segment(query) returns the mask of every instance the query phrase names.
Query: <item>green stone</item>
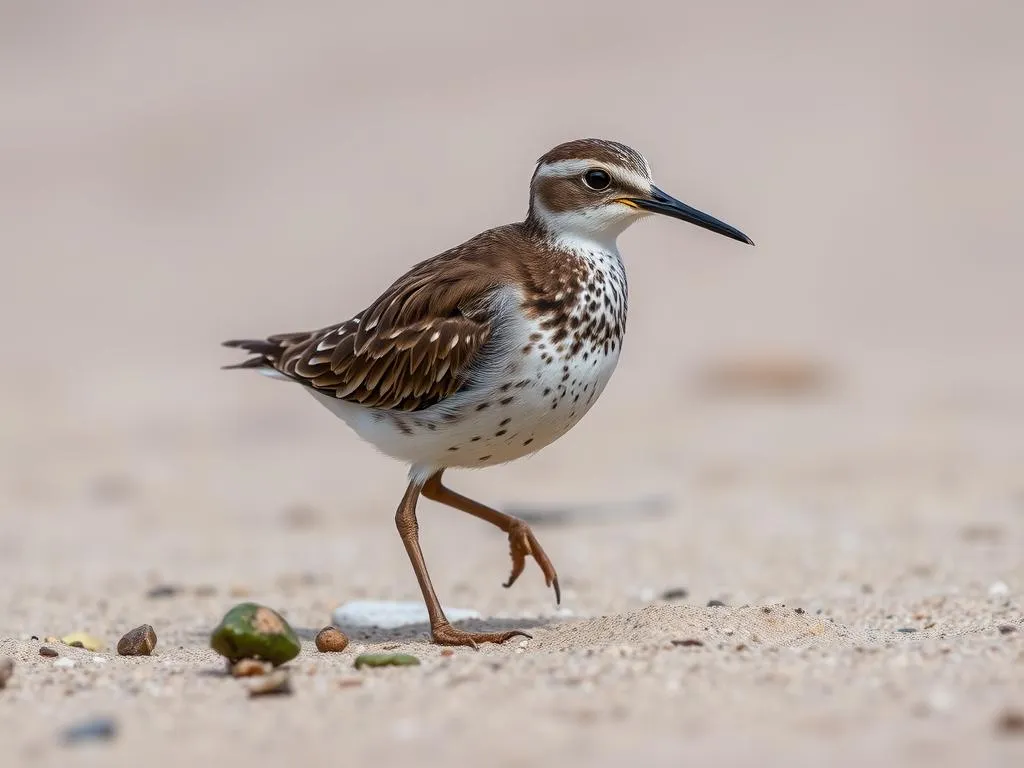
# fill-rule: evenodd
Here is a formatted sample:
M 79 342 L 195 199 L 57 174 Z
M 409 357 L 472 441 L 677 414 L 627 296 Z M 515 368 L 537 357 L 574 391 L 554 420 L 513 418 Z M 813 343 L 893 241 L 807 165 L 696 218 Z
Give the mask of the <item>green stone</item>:
M 365 666 L 375 667 L 388 666 L 412 666 L 421 664 L 419 659 L 412 655 L 399 653 L 397 654 L 377 654 L 372 653 L 358 655 L 354 662 L 355 669 L 359 669 Z
M 299 654 L 301 646 L 298 637 L 282 616 L 271 609 L 254 603 L 241 603 L 229 610 L 211 634 L 210 644 L 213 649 L 233 663 L 243 659 L 259 659 L 277 666 L 289 661 Z

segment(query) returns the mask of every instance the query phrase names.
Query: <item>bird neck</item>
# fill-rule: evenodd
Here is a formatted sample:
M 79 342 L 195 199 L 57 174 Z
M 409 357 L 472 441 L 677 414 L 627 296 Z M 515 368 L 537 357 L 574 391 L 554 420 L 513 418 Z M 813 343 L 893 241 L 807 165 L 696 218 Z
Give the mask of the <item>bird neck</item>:
M 596 222 L 584 213 L 576 211 L 553 213 L 537 205 L 531 205 L 528 214 L 525 225 L 531 234 L 552 247 L 578 254 L 584 254 L 595 251 L 619 256 L 617 238 L 626 226 L 618 226 L 619 222 L 608 222 L 603 226 L 595 226 Z

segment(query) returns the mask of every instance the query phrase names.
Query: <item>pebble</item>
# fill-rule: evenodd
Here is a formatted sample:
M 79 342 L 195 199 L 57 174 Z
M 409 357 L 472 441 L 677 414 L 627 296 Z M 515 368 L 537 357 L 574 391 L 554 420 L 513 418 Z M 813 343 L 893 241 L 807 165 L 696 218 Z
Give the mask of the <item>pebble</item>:
M 0 690 L 6 687 L 7 684 L 13 674 L 14 668 L 14 663 L 12 659 L 8 658 L 0 659 Z
M 345 650 L 349 643 L 349 638 L 342 632 L 334 626 L 328 626 L 319 631 L 315 638 L 315 644 L 318 651 L 325 652 L 340 652 Z
M 1004 581 L 996 581 L 989 586 L 988 591 L 988 595 L 991 597 L 1000 597 L 1009 594 L 1009 587 Z
M 412 666 L 419 665 L 420 661 L 417 657 L 407 654 L 375 654 L 371 653 L 358 655 L 354 662 L 354 668 L 359 669 L 365 666 L 377 667 L 386 666 Z
M 76 666 L 76 662 L 69 658 L 63 657 L 58 659 L 54 662 L 53 666 L 57 668 L 72 668 Z
M 69 745 L 90 741 L 109 741 L 115 737 L 117 730 L 115 721 L 107 717 L 96 717 L 69 727 L 63 731 L 62 741 Z
M 60 642 L 68 646 L 82 648 L 94 652 L 102 650 L 104 646 L 103 641 L 88 634 L 83 632 L 74 632 L 61 638 Z
M 149 656 L 157 645 L 157 636 L 152 626 L 147 624 L 135 628 L 124 635 L 117 644 L 117 654 L 124 656 Z
M 276 666 L 291 660 L 299 654 L 301 646 L 293 630 L 279 613 L 267 607 L 251 603 L 241 603 L 231 608 L 211 634 L 210 645 L 214 650 L 233 662 L 246 658 L 257 658 L 269 661 Z
M 686 639 L 674 640 L 670 641 L 673 646 L 684 647 L 703 647 L 705 643 L 701 640 L 693 638 L 688 638 Z
M 723 601 L 715 599 L 708 600 L 707 607 L 726 607 L 726 605 Z
M 1020 735 L 1024 736 L 1024 711 L 1016 710 L 1006 710 L 998 717 L 996 725 L 998 730 L 1005 734 Z
M 43 645 L 39 649 L 39 655 L 43 657 L 47 657 L 49 658 L 56 657 L 59 655 L 56 650 L 48 646 Z
M 1009 624 L 1003 624 L 998 627 L 998 631 L 1002 634 L 1007 635 L 1012 633 L 1018 631 L 1017 625 Z
M 661 593 L 661 599 L 667 601 L 682 600 L 688 597 L 689 594 L 688 589 L 681 587 L 667 589 Z
M 248 690 L 251 697 L 270 695 L 288 695 L 292 693 L 290 676 L 286 670 L 278 669 L 267 675 L 256 677 L 249 683 Z
M 253 659 L 243 659 L 233 664 L 228 663 L 229 670 L 231 675 L 237 678 L 262 676 L 267 674 L 274 668 L 269 662 L 265 662 Z
M 176 596 L 182 592 L 182 588 L 176 585 L 168 584 L 159 584 L 149 589 L 146 593 L 146 597 L 152 599 L 168 598 Z
M 384 629 L 393 629 L 409 625 L 429 623 L 429 618 L 423 601 L 366 601 L 350 601 L 333 610 L 331 623 L 335 626 L 372 627 Z M 450 622 L 482 618 L 480 613 L 474 610 L 444 606 L 443 609 Z

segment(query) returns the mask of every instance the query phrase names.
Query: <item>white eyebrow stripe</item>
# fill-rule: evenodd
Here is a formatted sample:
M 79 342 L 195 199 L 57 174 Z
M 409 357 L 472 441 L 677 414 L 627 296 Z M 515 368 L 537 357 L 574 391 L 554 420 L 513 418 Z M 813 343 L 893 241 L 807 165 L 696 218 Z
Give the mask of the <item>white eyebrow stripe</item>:
M 543 178 L 558 177 L 563 178 L 581 175 L 587 170 L 595 167 L 604 169 L 613 176 L 624 186 L 639 189 L 649 189 L 651 185 L 651 180 L 629 168 L 588 159 L 569 159 L 541 165 L 537 171 L 537 178 Z
M 546 163 L 540 166 L 537 172 L 538 177 L 561 177 L 570 176 L 581 174 L 589 168 L 596 166 L 604 168 L 604 164 L 592 160 L 582 159 L 572 159 L 568 160 L 563 160 L 551 163 Z

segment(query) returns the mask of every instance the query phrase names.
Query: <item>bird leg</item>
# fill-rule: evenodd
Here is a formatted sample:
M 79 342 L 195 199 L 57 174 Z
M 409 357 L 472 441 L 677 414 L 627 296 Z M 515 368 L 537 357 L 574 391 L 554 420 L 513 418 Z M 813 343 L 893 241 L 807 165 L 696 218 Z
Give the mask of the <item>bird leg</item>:
M 557 574 L 553 565 L 534 535 L 529 525 L 523 520 L 488 507 L 453 491 L 442 484 L 443 469 L 429 478 L 423 486 L 422 492 L 425 497 L 484 520 L 496 526 L 508 534 L 512 564 L 511 574 L 507 582 L 502 585 L 510 588 L 525 568 L 525 558 L 530 555 L 535 559 L 542 571 L 547 586 L 553 586 L 556 597 L 556 603 L 560 603 L 560 589 Z
M 454 628 L 447 619 L 434 590 L 428 573 L 419 542 L 416 512 L 416 504 L 421 491 L 421 486 L 411 482 L 396 512 L 396 524 L 419 584 L 426 606 L 430 623 L 432 638 L 435 643 L 443 645 L 466 645 L 476 648 L 478 643 L 502 643 L 514 636 L 530 637 L 530 635 L 518 630 L 488 633 L 473 633 Z

